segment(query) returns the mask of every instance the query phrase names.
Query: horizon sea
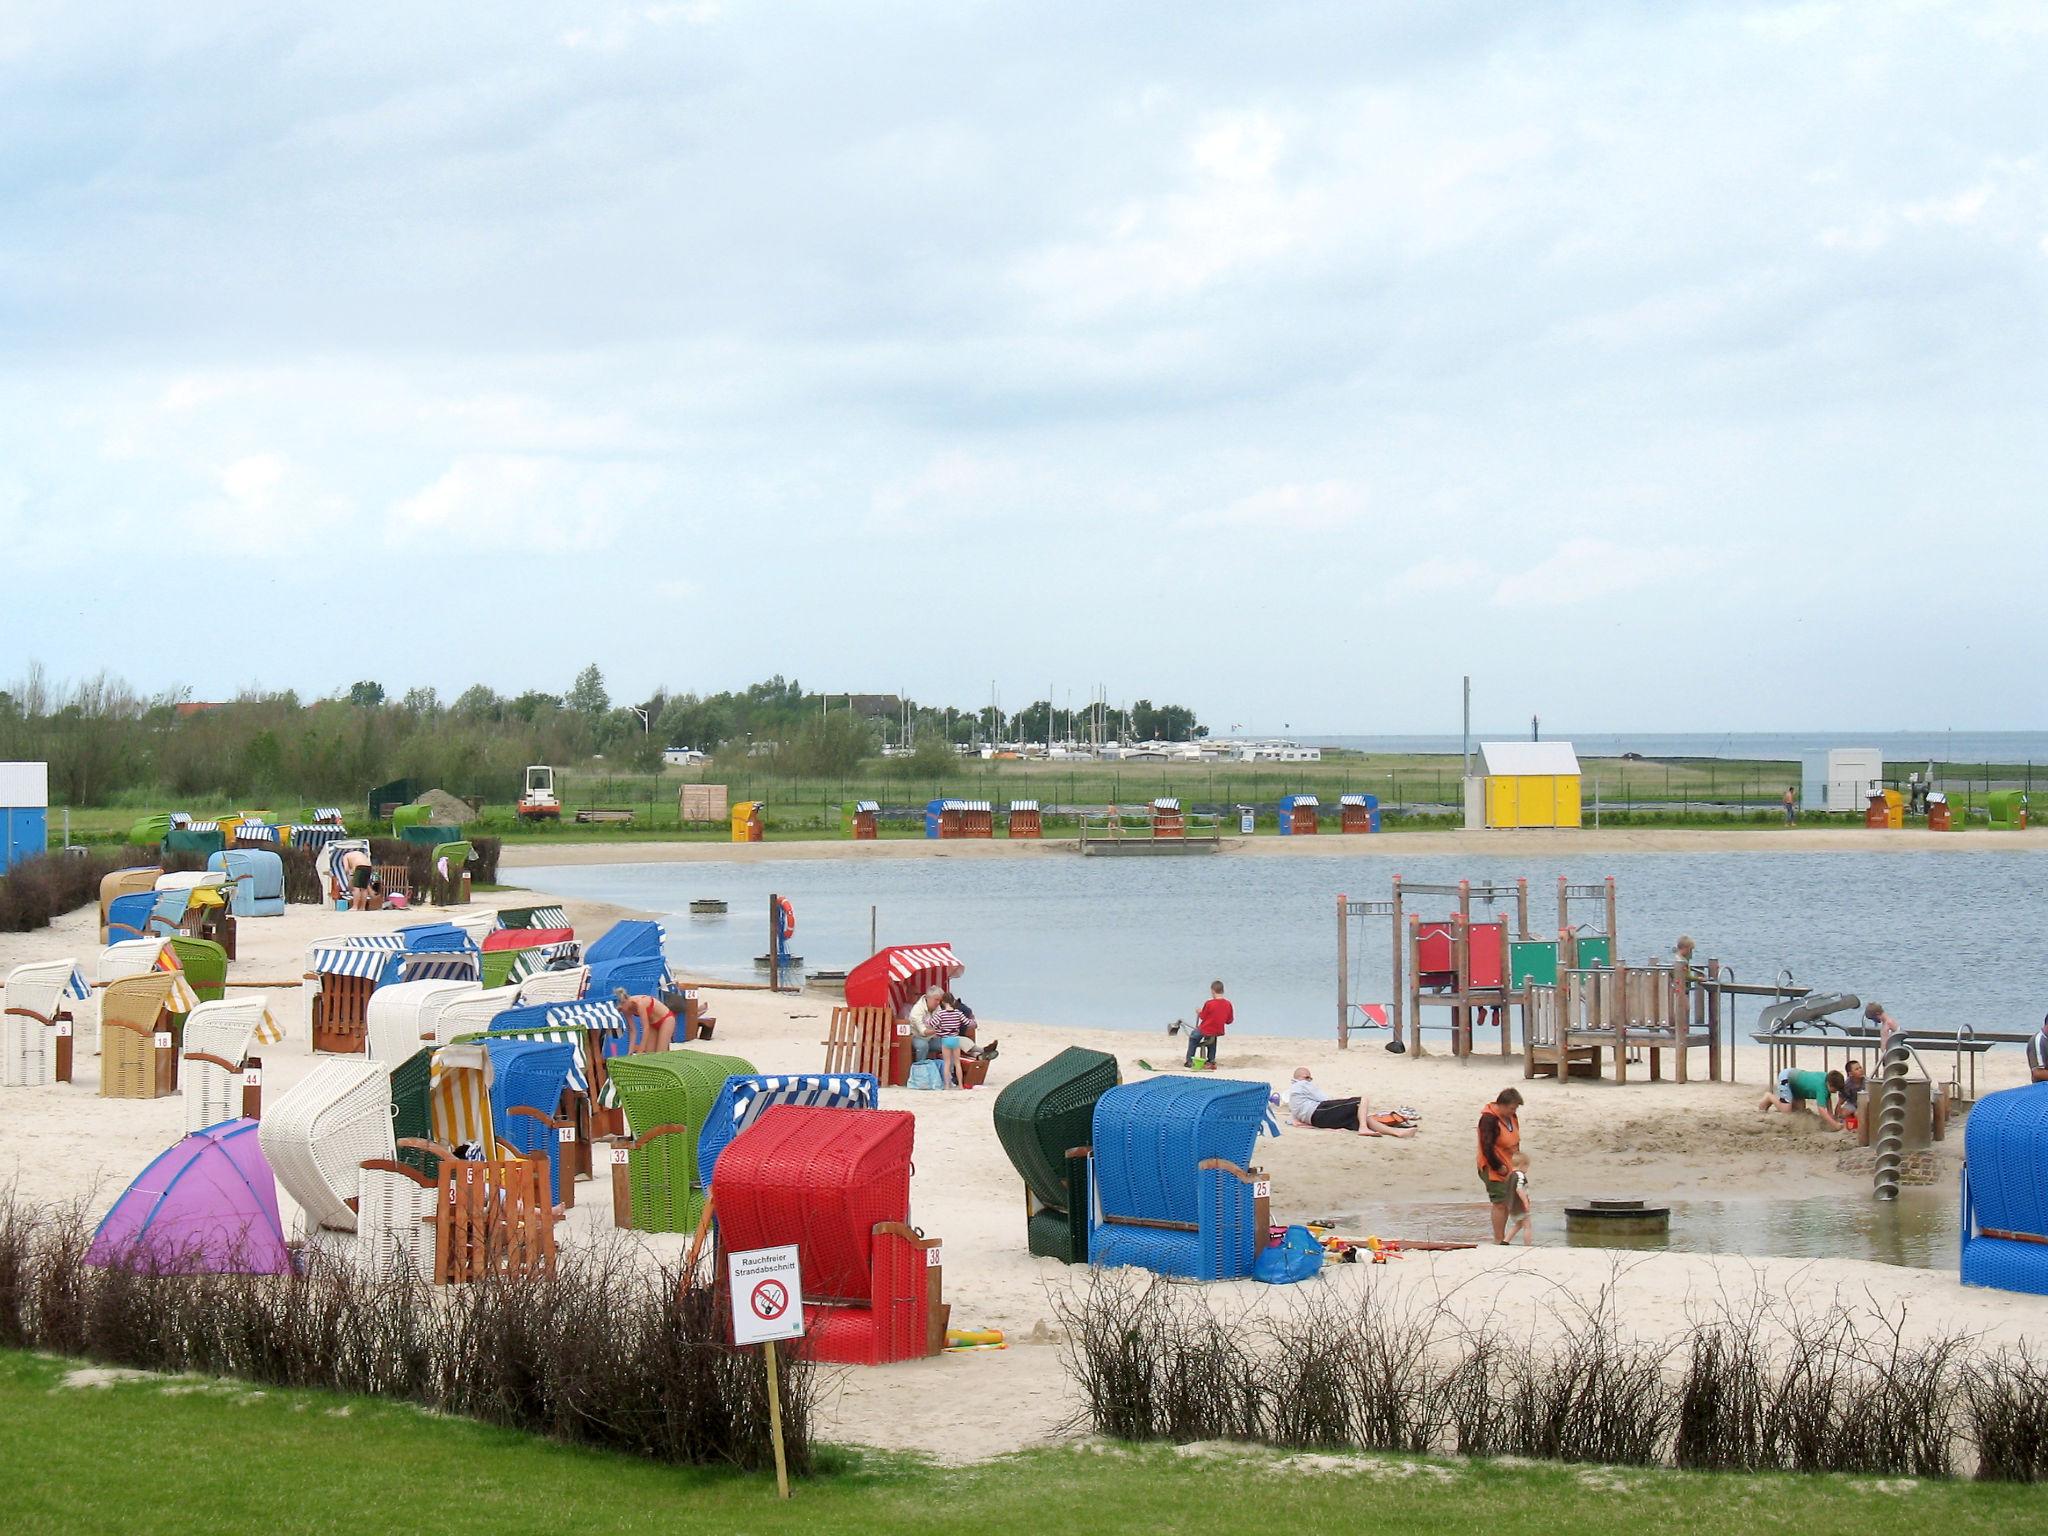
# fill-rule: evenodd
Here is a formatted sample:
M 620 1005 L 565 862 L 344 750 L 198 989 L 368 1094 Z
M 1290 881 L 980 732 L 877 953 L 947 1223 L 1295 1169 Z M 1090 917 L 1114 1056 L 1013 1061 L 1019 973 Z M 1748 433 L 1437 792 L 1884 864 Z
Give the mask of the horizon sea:
M 1570 742 L 1581 757 L 1619 757 L 1630 751 L 1648 758 L 1711 758 L 1744 760 L 1797 761 L 1805 752 L 1842 747 L 1872 747 L 1882 751 L 1887 761 L 2019 764 L 2048 761 L 2048 731 L 1901 731 L 1731 732 L 1576 732 L 1545 727 L 1542 739 Z M 1323 747 L 1384 754 L 1458 754 L 1462 745 L 1458 734 L 1332 734 L 1297 732 L 1286 738 Z M 1505 733 L 1475 728 L 1470 738 L 1475 751 L 1479 742 L 1528 740 L 1526 726 Z

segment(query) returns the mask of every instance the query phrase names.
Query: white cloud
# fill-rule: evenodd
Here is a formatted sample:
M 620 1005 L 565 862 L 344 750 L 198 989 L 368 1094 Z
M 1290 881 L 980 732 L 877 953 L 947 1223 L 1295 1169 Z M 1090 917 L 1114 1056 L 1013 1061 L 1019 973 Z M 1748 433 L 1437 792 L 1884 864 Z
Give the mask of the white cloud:
M 1126 202 L 1114 210 L 1096 238 L 1059 242 L 1029 254 L 1014 270 L 1018 284 L 1055 312 L 1077 317 L 1097 315 L 1131 304 L 1186 298 L 1241 272 L 1275 261 L 1303 243 L 1313 219 L 1316 191 L 1284 187 L 1276 174 L 1288 138 L 1285 128 L 1267 112 L 1249 111 L 1212 115 L 1184 147 L 1179 189 Z
M 1310 533 L 1332 532 L 1355 524 L 1364 514 L 1368 499 L 1365 489 L 1350 482 L 1332 479 L 1313 483 L 1288 483 L 1261 489 L 1219 510 L 1192 518 L 1196 524 L 1264 531 Z
M 1708 558 L 1701 551 L 1676 546 L 1630 549 L 1599 538 L 1579 538 L 1564 542 L 1554 553 L 1523 570 L 1502 575 L 1494 584 L 1491 599 L 1496 606 L 1514 608 L 1565 607 L 1698 574 Z
M 1989 185 L 1978 185 L 1948 197 L 1931 199 L 1907 204 L 1901 210 L 1901 216 L 1907 223 L 1918 226 L 1933 225 L 1964 226 L 1976 222 L 1990 199 L 1992 190 Z
M 513 454 L 469 454 L 458 457 L 435 481 L 393 505 L 387 518 L 386 541 L 397 545 L 438 533 L 489 540 L 502 550 L 588 554 L 609 547 L 628 518 L 650 503 L 660 486 L 660 476 L 644 466 L 618 463 L 589 463 L 557 457 Z
M 218 492 L 187 508 L 186 533 L 208 552 L 269 554 L 309 549 L 352 509 L 346 498 L 318 486 L 306 472 L 283 454 L 266 451 L 242 455 L 218 468 L 213 477 Z
M 1438 557 L 1431 557 L 1403 570 L 1385 585 L 1388 597 L 1435 596 L 1450 593 L 1472 594 L 1493 579 L 1486 565 L 1474 560 Z
M 915 475 L 879 486 L 871 495 L 869 527 L 873 532 L 912 533 L 938 526 L 980 519 L 1014 503 L 1026 479 L 1020 467 L 1012 461 L 950 450 L 935 456 Z

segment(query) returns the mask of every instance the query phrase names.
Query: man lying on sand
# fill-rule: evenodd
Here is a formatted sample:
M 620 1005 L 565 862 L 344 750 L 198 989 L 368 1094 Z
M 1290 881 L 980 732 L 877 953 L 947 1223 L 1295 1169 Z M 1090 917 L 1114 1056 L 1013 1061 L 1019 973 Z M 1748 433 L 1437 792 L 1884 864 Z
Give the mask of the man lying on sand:
M 1349 1130 L 1365 1136 L 1412 1137 L 1415 1131 L 1398 1115 L 1373 1115 L 1363 1097 L 1331 1098 L 1314 1082 L 1309 1067 L 1298 1067 L 1294 1072 L 1288 1095 L 1289 1108 L 1297 1124 L 1305 1127 Z

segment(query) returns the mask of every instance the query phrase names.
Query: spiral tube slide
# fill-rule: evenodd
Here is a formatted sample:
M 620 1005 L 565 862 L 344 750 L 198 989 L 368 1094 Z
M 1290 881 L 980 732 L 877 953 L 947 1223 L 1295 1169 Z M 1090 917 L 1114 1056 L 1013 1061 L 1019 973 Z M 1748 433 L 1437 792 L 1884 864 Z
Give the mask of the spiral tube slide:
M 1905 1128 L 1906 1106 L 1905 1088 L 1911 1052 L 1904 1039 L 1894 1037 L 1884 1055 L 1882 1068 L 1880 1116 L 1875 1136 L 1876 1158 L 1873 1176 L 1875 1198 L 1889 1201 L 1898 1199 Z

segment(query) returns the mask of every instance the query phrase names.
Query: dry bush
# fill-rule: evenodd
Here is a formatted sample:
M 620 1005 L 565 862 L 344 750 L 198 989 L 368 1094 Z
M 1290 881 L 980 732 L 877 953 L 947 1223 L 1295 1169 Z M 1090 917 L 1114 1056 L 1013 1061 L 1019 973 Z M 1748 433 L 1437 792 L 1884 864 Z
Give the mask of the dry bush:
M 680 1289 L 677 1270 L 645 1268 L 629 1242 L 564 1254 L 554 1277 L 434 1289 L 409 1279 L 373 1280 L 338 1259 L 311 1252 L 290 1276 L 175 1274 L 169 1265 L 88 1266 L 83 1259 L 91 1231 L 79 1208 L 41 1209 L 0 1194 L 0 1346 L 52 1351 L 140 1369 L 232 1377 L 265 1384 L 384 1396 L 562 1440 L 673 1462 L 761 1467 L 770 1459 L 765 1368 L 761 1355 L 725 1344 L 725 1312 L 712 1290 Z M 785 1440 L 792 1470 L 808 1469 L 815 1376 L 810 1363 L 784 1353 L 779 1360 Z
M 1080 1420 L 1102 1434 L 1129 1440 L 1243 1439 L 1282 1445 L 1535 1458 L 1620 1465 L 1672 1464 L 1702 1470 L 1827 1471 L 1938 1478 L 1956 1475 L 1959 1449 L 1973 1448 L 1979 1478 L 2048 1480 L 2048 1363 L 2022 1351 L 1984 1357 L 1959 1333 L 1908 1340 L 1905 1312 L 1835 1304 L 1817 1312 L 1765 1295 L 1729 1300 L 1670 1339 L 1636 1340 L 1622 1327 L 1615 1283 L 1576 1299 L 1560 1291 L 1547 1331 L 1511 1335 L 1495 1314 L 1464 1323 L 1442 1297 L 1389 1303 L 1369 1287 L 1355 1305 L 1330 1295 L 1294 1297 L 1286 1311 L 1251 1322 L 1217 1315 L 1199 1288 L 1109 1271 L 1054 1303 L 1066 1331 L 1069 1368 L 1082 1393 Z
M 26 858 L 15 864 L 0 881 L 0 931 L 27 932 L 47 926 L 55 917 L 97 900 L 101 878 L 120 868 L 158 863 L 152 851 L 132 847 L 83 851 L 63 851 Z

